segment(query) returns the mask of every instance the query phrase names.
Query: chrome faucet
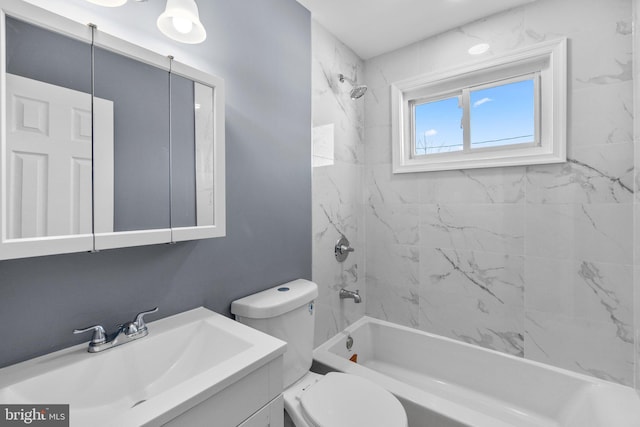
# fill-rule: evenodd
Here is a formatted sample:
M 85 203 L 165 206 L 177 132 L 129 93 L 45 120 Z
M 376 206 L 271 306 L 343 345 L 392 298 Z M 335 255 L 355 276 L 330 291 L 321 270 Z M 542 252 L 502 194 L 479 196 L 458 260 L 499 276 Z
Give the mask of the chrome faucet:
M 345 289 L 341 289 L 339 293 L 339 295 L 340 299 L 344 299 L 351 298 L 354 300 L 354 303 L 360 303 L 362 299 L 361 298 L 359 294 L 359 290 L 354 291 L 350 291 Z
M 88 352 L 94 353 L 118 346 L 137 339 L 145 337 L 148 333 L 148 328 L 144 321 L 144 316 L 158 311 L 158 306 L 153 309 L 141 312 L 137 315 L 134 321 L 118 325 L 117 331 L 110 335 L 107 335 L 105 330 L 101 325 L 97 325 L 81 329 L 76 329 L 72 332 L 76 334 L 93 331 L 93 335 L 88 347 Z

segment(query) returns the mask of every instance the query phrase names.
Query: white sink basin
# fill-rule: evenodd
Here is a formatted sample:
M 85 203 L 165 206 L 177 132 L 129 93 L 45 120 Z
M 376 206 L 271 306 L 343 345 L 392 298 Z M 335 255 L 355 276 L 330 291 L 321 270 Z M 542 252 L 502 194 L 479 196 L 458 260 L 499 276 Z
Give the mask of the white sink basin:
M 204 308 L 198 308 L 174 316 L 149 323 L 149 336 L 99 353 L 88 353 L 86 343 L 1 369 L 0 374 L 0 402 L 8 404 L 70 404 L 71 426 L 128 425 L 160 425 L 214 395 L 229 385 L 284 353 L 285 343 Z

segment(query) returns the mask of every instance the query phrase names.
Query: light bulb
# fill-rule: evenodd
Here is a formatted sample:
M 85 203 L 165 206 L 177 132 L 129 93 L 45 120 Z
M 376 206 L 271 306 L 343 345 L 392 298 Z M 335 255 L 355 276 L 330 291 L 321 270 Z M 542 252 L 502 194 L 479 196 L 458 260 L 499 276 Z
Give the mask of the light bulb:
M 206 31 L 199 17 L 198 8 L 195 0 L 166 0 L 166 7 L 164 12 L 157 18 L 157 25 L 160 31 L 168 37 L 179 42 L 191 44 L 195 44 L 203 42 L 206 38 Z
M 177 31 L 182 34 L 187 34 L 191 32 L 193 28 L 193 22 L 190 20 L 182 17 L 176 16 L 175 15 L 172 19 L 172 23 L 176 31 Z

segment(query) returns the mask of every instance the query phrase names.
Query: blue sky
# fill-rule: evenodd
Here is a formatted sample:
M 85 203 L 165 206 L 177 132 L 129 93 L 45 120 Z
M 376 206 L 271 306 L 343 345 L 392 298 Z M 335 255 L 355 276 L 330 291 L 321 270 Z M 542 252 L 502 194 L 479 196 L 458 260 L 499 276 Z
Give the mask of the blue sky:
M 529 142 L 534 140 L 534 80 L 525 80 L 504 85 L 473 91 L 470 95 L 471 148 L 479 148 Z M 416 106 L 416 148 L 417 154 L 431 153 L 457 151 L 462 150 L 463 134 L 461 126 L 462 110 L 457 97 L 446 99 Z

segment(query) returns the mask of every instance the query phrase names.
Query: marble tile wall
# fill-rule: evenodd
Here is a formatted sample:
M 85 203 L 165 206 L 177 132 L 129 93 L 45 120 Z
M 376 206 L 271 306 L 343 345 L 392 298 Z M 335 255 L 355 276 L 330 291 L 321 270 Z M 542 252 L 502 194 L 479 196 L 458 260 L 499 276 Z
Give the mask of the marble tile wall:
M 312 114 L 314 150 L 313 166 L 312 219 L 313 244 L 312 251 L 312 278 L 319 286 L 319 297 L 316 302 L 316 322 L 315 341 L 316 347 L 365 314 L 365 303 L 356 304 L 351 300 L 339 300 L 338 293 L 341 288 L 358 289 L 366 302 L 364 279 L 364 207 L 363 184 L 364 162 L 364 100 L 351 100 L 349 94 L 351 87 L 348 83 L 340 83 L 337 75 L 341 73 L 352 79 L 363 80 L 363 61 L 341 42 L 315 21 L 312 24 Z M 344 263 L 338 263 L 334 256 L 334 246 L 342 233 L 346 236 L 355 250 Z
M 632 0 L 540 0 L 530 4 L 478 21 L 366 61 L 364 78 L 370 89 L 365 97 L 364 190 L 365 197 L 367 314 L 475 344 L 629 385 L 634 383 L 634 266 L 640 264 L 634 257 L 634 159 L 632 41 Z M 568 160 L 565 164 L 392 175 L 391 173 L 390 82 L 472 61 L 466 49 L 479 42 L 491 43 L 490 55 L 496 55 L 544 40 L 567 36 L 569 41 Z
M 635 343 L 636 345 L 634 354 L 635 358 L 635 387 L 640 392 L 640 205 L 638 195 L 640 191 L 640 115 L 635 113 L 633 126 L 634 130 L 634 152 L 635 176 L 634 187 L 636 196 L 634 199 L 634 231 L 633 235 L 634 243 L 634 307 Z M 640 0 L 632 0 L 632 6 L 634 27 L 633 38 L 633 87 L 634 111 L 638 111 L 640 107 L 640 33 L 637 29 L 640 24 Z

